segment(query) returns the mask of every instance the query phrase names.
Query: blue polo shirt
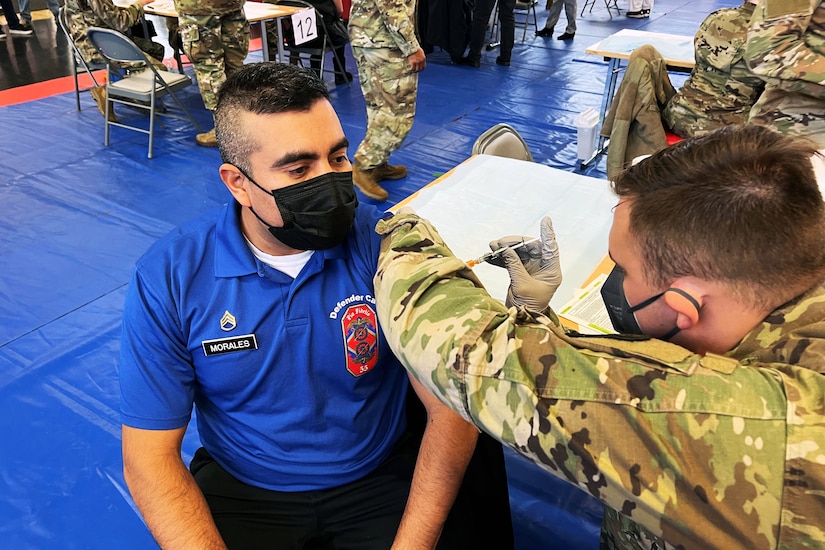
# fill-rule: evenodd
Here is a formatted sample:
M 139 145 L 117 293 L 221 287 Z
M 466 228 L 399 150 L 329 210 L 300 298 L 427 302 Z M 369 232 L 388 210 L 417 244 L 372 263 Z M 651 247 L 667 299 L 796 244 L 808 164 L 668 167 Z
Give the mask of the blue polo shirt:
M 247 484 L 278 491 L 304 491 L 336 487 L 363 477 L 382 463 L 405 428 L 406 373 L 393 356 L 378 325 L 372 282 L 377 266 L 380 238 L 373 230 L 382 213 L 369 205 L 359 205 L 347 240 L 333 249 L 316 251 L 295 279 L 258 261 L 251 252 L 241 232 L 240 207 L 234 203 L 184 225 L 160 240 L 138 261 L 126 296 L 121 343 L 121 412 L 123 424 L 139 429 L 166 430 L 186 426 L 196 405 L 198 430 L 203 445 L 224 469 Z

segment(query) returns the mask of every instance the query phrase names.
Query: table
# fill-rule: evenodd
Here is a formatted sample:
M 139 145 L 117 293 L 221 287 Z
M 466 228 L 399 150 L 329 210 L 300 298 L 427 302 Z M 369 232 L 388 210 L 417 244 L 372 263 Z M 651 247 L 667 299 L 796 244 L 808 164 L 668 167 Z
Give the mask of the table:
M 614 97 L 622 60 L 628 60 L 633 50 L 645 44 L 650 44 L 659 51 L 666 63 L 668 70 L 676 72 L 689 72 L 693 69 L 695 62 L 693 43 L 693 36 L 676 35 L 629 29 L 623 29 L 584 49 L 586 54 L 602 56 L 608 63 L 608 73 L 606 78 L 600 112 L 600 123 L 604 121 L 605 116 Z M 600 137 L 599 146 L 594 154 L 580 165 L 582 169 L 605 152 L 607 145 L 604 137 Z
M 259 22 L 261 31 L 263 61 L 269 61 L 269 49 L 265 22 L 272 20 L 276 20 L 278 40 L 277 48 L 278 52 L 278 61 L 286 62 L 284 56 L 281 18 L 290 16 L 307 8 L 248 1 L 244 5 L 244 12 L 249 23 Z M 157 0 L 144 6 L 145 13 L 167 17 L 177 18 L 178 14 L 172 0 Z
M 618 200 L 609 188 L 607 181 L 552 168 L 541 164 L 487 155 L 478 155 L 472 157 L 394 207 L 410 206 L 421 216 L 431 221 L 454 253 L 466 261 L 489 251 L 488 242 L 509 235 L 539 236 L 539 221 L 547 214 L 552 218 L 559 245 L 564 278 L 551 303 L 554 309 L 559 310 L 590 277 L 606 256 L 609 230 L 612 223 L 612 209 Z M 486 263 L 472 268 L 492 296 L 504 302 L 509 281 L 506 270 Z

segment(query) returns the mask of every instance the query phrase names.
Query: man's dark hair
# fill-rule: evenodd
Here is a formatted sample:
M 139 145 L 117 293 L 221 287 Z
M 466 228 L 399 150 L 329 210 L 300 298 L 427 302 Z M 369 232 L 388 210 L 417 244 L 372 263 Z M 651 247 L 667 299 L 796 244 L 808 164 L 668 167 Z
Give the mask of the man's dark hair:
M 825 280 L 825 205 L 815 178 L 812 161 L 817 145 L 805 140 L 788 137 L 759 126 L 726 127 L 706 136 L 685 140 L 663 150 L 621 173 L 612 184 L 617 195 L 631 201 L 630 231 L 639 244 L 648 282 L 662 289 L 680 276 L 694 276 L 707 280 L 726 283 L 743 303 L 760 308 L 776 306 Z
M 247 135 L 239 122 L 240 116 L 244 111 L 256 114 L 272 114 L 297 111 L 309 111 L 316 102 L 323 99 L 329 100 L 329 94 L 325 85 L 312 71 L 287 64 L 273 62 L 249 63 L 228 77 L 219 90 L 217 107 L 214 114 L 216 135 L 223 161 L 235 165 L 250 174 L 249 156 L 258 145 L 253 136 Z

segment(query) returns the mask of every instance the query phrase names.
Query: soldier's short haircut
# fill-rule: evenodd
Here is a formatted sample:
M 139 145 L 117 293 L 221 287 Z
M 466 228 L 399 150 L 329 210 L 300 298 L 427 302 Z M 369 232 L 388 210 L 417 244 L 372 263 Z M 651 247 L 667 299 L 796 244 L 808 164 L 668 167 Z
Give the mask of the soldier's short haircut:
M 825 205 L 813 171 L 812 157 L 817 154 L 816 145 L 805 140 L 784 136 L 761 126 L 726 127 L 707 136 L 685 140 L 663 150 L 622 172 L 611 185 L 618 196 L 631 200 L 630 231 L 639 244 L 648 282 L 662 289 L 683 275 L 726 284 L 741 302 L 757 307 L 774 307 L 825 280 Z
M 223 161 L 237 166 L 251 175 L 250 156 L 259 145 L 254 136 L 248 135 L 240 123 L 240 116 L 244 111 L 256 114 L 273 114 L 285 112 L 309 111 L 316 102 L 323 99 L 329 100 L 329 94 L 325 84 L 310 70 L 287 64 L 271 62 L 249 63 L 228 77 L 218 92 L 218 101 L 214 116 L 217 141 Z

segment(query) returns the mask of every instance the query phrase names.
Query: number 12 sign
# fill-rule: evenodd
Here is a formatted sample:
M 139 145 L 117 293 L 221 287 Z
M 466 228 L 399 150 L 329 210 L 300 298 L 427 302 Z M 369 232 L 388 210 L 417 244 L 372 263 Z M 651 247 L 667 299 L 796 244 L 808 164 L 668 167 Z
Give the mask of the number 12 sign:
M 316 23 L 315 10 L 309 8 L 299 11 L 291 16 L 295 45 L 299 45 L 312 40 L 318 37 L 318 32 Z

